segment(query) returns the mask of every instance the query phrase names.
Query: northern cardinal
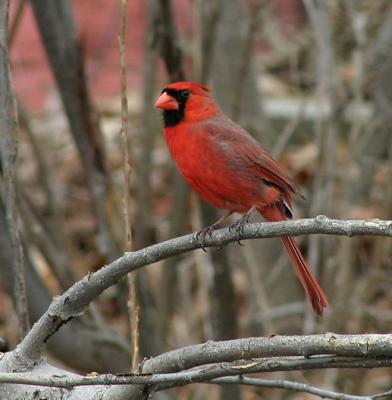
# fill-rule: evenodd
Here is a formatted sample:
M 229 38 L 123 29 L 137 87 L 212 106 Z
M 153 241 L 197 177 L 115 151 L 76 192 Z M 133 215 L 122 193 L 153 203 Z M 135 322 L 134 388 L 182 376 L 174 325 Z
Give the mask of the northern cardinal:
M 292 218 L 291 204 L 293 195 L 297 193 L 293 183 L 284 170 L 249 134 L 225 115 L 214 101 L 206 87 L 194 82 L 178 82 L 166 86 L 154 106 L 163 110 L 164 132 L 169 150 L 186 182 L 208 203 L 217 208 L 226 210 L 226 214 L 218 221 L 202 231 L 204 235 L 211 232 L 230 214 L 237 212 L 245 215 L 235 225 L 240 228 L 248 219 L 250 214 L 256 209 L 267 221 L 280 221 Z M 315 312 L 320 316 L 328 303 L 325 295 L 310 271 L 293 237 L 283 236 L 282 241 L 299 279 L 303 286 Z

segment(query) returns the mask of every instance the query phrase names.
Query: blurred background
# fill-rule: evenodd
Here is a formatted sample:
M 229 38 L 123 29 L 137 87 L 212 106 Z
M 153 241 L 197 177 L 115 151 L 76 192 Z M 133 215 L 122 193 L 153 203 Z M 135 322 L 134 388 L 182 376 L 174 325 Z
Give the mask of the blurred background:
M 193 196 L 178 175 L 164 143 L 159 112 L 152 107 L 165 83 L 187 79 L 207 84 L 224 111 L 249 131 L 289 172 L 307 199 L 296 201 L 295 218 L 312 217 L 320 214 L 343 219 L 392 218 L 392 4 L 390 0 L 228 0 L 131 0 L 128 5 L 126 43 L 129 118 L 130 188 L 130 219 L 134 250 L 196 230 L 213 222 L 220 215 Z M 11 68 L 19 115 L 19 143 L 17 167 L 17 198 L 24 252 L 30 319 L 33 323 L 45 311 L 51 299 L 91 271 L 95 271 L 124 253 L 124 219 L 122 209 L 124 186 L 118 35 L 121 11 L 117 0 L 18 0 L 11 1 L 10 28 Z M 139 270 L 136 280 L 141 324 L 141 357 L 150 357 L 175 348 L 204 341 L 275 334 L 305 334 L 331 331 L 339 333 L 384 333 L 392 331 L 392 245 L 389 237 L 329 237 L 312 235 L 298 238 L 304 253 L 329 298 L 330 305 L 323 319 L 314 316 L 278 239 L 247 241 L 242 248 L 235 243 L 219 250 L 196 251 Z M 48 358 L 78 372 L 126 372 L 129 367 L 129 326 L 127 312 L 127 284 L 122 282 L 106 291 L 83 316 L 68 323 L 48 343 Z M 335 390 L 362 395 L 388 389 L 392 382 L 392 370 L 378 369 L 276 373 L 270 377 L 294 379 Z M 0 208 L 0 334 L 12 349 L 17 343 L 17 321 L 12 300 L 12 253 L 2 204 Z M 305 396 L 278 390 L 193 385 L 165 393 L 165 398 L 279 399 Z

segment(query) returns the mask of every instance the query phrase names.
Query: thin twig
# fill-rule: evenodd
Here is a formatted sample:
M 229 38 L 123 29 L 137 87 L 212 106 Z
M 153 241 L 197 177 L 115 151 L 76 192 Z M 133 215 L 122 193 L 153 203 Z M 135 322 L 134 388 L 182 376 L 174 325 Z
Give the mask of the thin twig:
M 129 205 L 130 201 L 129 186 L 131 177 L 128 136 L 128 128 L 129 124 L 127 90 L 126 57 L 125 37 L 126 29 L 126 21 L 128 0 L 121 0 L 121 8 L 120 12 L 121 16 L 120 29 L 118 38 L 120 51 L 120 66 L 121 88 L 121 108 L 122 126 L 121 133 L 123 148 L 123 161 L 124 183 L 124 197 L 123 212 L 125 228 L 125 249 L 129 251 L 132 249 L 132 237 L 130 221 Z M 136 295 L 135 273 L 129 273 L 127 277 L 128 281 L 129 295 L 127 303 L 130 321 L 131 333 L 132 358 L 131 369 L 135 369 L 138 361 L 139 345 L 139 308 L 137 304 Z
M 302 101 L 298 110 L 296 114 L 285 126 L 279 136 L 271 152 L 271 154 L 274 158 L 278 159 L 281 155 L 291 137 L 295 132 L 298 127 L 302 121 L 304 117 L 304 113 L 306 106 L 306 102 Z
M 308 384 L 286 380 L 278 380 L 262 379 L 240 376 L 238 377 L 225 377 L 214 379 L 206 383 L 217 384 L 224 384 L 243 385 L 259 387 L 263 387 L 285 389 L 293 391 L 313 394 L 322 398 L 326 398 L 336 400 L 371 400 L 375 398 L 374 396 L 362 396 L 350 395 L 319 388 Z
M 26 194 L 21 189 L 19 184 L 17 195 L 18 208 L 22 219 L 26 237 L 26 242 L 36 245 L 47 261 L 51 270 L 56 278 L 61 289 L 64 290 L 68 289 L 74 283 L 76 279 L 73 275 L 71 268 L 69 268 L 69 261 L 65 254 L 62 247 L 56 246 L 57 244 L 53 239 L 55 235 L 50 231 Z
M 31 120 L 29 114 L 20 101 L 17 101 L 18 111 L 18 121 L 21 128 L 26 132 L 37 166 L 38 177 L 46 197 L 46 201 L 45 208 L 49 211 L 50 221 L 49 233 L 46 235 L 51 237 L 45 240 L 49 242 L 53 243 L 54 256 L 58 262 L 53 263 L 49 262 L 50 267 L 53 268 L 61 286 L 68 288 L 75 282 L 71 272 L 72 268 L 68 268 L 68 271 L 65 270 L 65 266 L 69 257 L 67 250 L 67 238 L 64 231 L 65 223 L 61 208 L 58 200 L 56 194 L 52 169 L 48 166 L 48 148 L 44 146 L 42 142 L 37 137 L 36 132 L 34 132 Z M 56 264 L 58 267 L 57 271 L 61 270 L 60 274 L 56 274 Z M 21 187 L 18 192 L 22 193 Z
M 332 108 L 329 118 L 325 120 L 319 112 L 315 121 L 316 146 L 319 150 L 318 155 L 317 175 L 313 179 L 312 195 L 310 210 L 311 214 L 316 213 L 321 209 L 331 212 L 336 210 L 335 200 L 336 180 L 336 141 L 337 135 L 336 120 L 338 108 L 337 97 L 339 86 L 338 76 L 336 72 L 336 60 L 330 23 L 328 2 L 324 2 L 320 0 L 304 0 L 303 2 L 309 18 L 317 47 L 316 79 L 317 84 L 316 91 L 318 107 L 325 101 Z M 309 262 L 316 277 L 318 278 L 321 259 L 321 240 L 316 237 L 311 237 L 309 243 Z M 304 333 L 314 331 L 316 322 L 313 314 L 309 310 L 305 316 Z
M 377 394 L 371 396 L 371 399 L 376 400 L 374 399 L 384 398 L 384 397 L 388 398 L 392 397 L 392 389 L 390 390 L 389 390 L 385 392 Z
M 8 42 L 9 47 L 10 49 L 13 43 L 18 29 L 20 25 L 21 18 L 23 14 L 25 8 L 26 2 L 26 0 L 19 0 L 16 10 L 15 15 L 10 27 Z
M 128 148 L 129 148 L 128 137 L 129 118 L 128 113 L 127 83 L 126 62 L 125 31 L 126 33 L 126 17 L 128 0 L 121 0 L 121 21 L 119 35 L 118 37 L 120 53 L 120 66 L 121 88 L 121 121 L 122 123 L 121 134 L 123 149 L 124 197 L 123 212 L 125 228 L 125 248 L 129 251 L 132 247 L 132 238 L 130 222 L 129 207 L 129 202 L 130 198 L 129 194 L 130 172 L 130 162 Z

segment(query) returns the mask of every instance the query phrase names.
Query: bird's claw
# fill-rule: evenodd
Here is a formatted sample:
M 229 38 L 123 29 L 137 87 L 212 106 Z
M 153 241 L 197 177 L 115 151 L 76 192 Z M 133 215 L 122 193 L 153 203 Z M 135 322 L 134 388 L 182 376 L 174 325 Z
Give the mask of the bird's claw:
M 208 252 L 207 251 L 205 247 L 206 243 L 205 241 L 207 234 L 211 239 L 212 237 L 212 233 L 215 231 L 216 227 L 215 225 L 210 225 L 212 226 L 208 226 L 202 229 L 196 233 L 196 239 L 199 240 L 201 247 L 201 248 L 204 252 Z
M 237 235 L 237 243 L 241 246 L 245 246 L 241 243 L 244 227 L 249 220 L 249 215 L 246 214 L 234 223 L 228 227 L 230 232 L 235 231 Z

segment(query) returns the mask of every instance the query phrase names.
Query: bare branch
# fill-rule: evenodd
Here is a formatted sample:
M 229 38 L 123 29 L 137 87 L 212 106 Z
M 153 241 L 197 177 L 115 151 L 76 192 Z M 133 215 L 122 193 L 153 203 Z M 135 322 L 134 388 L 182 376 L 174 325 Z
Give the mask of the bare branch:
M 390 390 L 389 390 L 385 392 L 370 396 L 372 397 L 370 398 L 374 400 L 377 399 L 387 397 L 388 397 L 392 396 L 392 389 Z
M 16 198 L 15 187 L 17 147 L 16 116 L 16 106 L 11 81 L 9 66 L 8 41 L 8 23 L 9 1 L 1 1 L 0 6 L 0 117 L 1 148 L 0 150 L 1 168 L 3 177 L 2 196 L 5 207 L 7 226 L 11 239 L 14 257 L 13 258 L 13 266 L 15 274 L 14 286 L 16 307 L 20 325 L 21 333 L 21 337 L 27 334 L 29 327 L 29 323 L 26 296 L 26 287 L 24 275 L 24 271 L 23 248 L 18 227 L 18 214 L 16 206 Z
M 193 383 L 225 383 L 218 381 L 223 377 L 236 376 L 248 373 L 269 372 L 296 370 L 305 370 L 325 368 L 367 368 L 390 367 L 392 363 L 392 359 L 381 358 L 375 359 L 364 357 L 333 357 L 319 356 L 310 358 L 301 357 L 289 358 L 276 357 L 246 360 L 239 360 L 214 364 L 202 365 L 196 368 L 169 373 L 154 373 L 130 374 L 118 376 L 111 374 L 104 374 L 96 376 L 85 376 L 52 374 L 22 373 L 0 373 L 0 383 L 10 383 L 65 388 L 69 389 L 80 386 L 113 385 L 154 385 L 156 390 L 161 390 Z M 215 353 L 216 358 L 220 357 Z
M 245 385 L 251 386 L 285 389 L 293 391 L 313 394 L 322 398 L 327 398 L 337 400 L 370 400 L 374 398 L 374 396 L 359 396 L 346 394 L 323 389 L 307 384 L 285 380 L 278 380 L 262 379 L 239 376 L 240 377 L 224 377 L 215 379 L 207 383 L 217 384 L 215 383 L 222 384 Z
M 339 357 L 318 357 L 309 359 L 305 358 L 296 360 L 278 358 L 278 363 L 274 360 L 256 360 L 227 363 L 223 363 L 216 365 L 205 365 L 195 369 L 173 373 L 145 374 L 124 375 L 118 376 L 110 374 L 86 376 L 80 376 L 57 368 L 44 363 L 35 367 L 33 371 L 26 373 L 0 373 L 1 394 L 4 390 L 7 395 L 11 393 L 17 394 L 23 393 L 23 399 L 35 399 L 40 387 L 63 388 L 68 390 L 73 389 L 65 398 L 61 391 L 52 391 L 52 399 L 68 399 L 72 400 L 81 399 L 85 400 L 98 398 L 109 399 L 139 398 L 145 398 L 146 392 L 140 391 L 144 384 L 155 391 L 193 383 L 235 383 L 236 379 L 239 383 L 250 384 L 261 380 L 243 377 L 243 374 L 249 372 L 259 372 L 255 369 L 255 365 L 262 371 L 266 369 L 275 371 L 279 370 L 305 369 L 321 368 L 321 365 L 334 368 L 347 367 L 360 368 L 390 366 L 392 360 L 374 360 L 368 358 L 348 359 L 339 359 Z M 301 390 L 301 383 L 293 382 L 286 382 L 283 387 L 289 387 L 293 390 Z M 361 398 L 362 399 L 376 399 L 388 396 L 391 391 Z M 268 387 L 279 387 L 280 381 L 271 381 Z M 313 388 L 305 385 L 311 393 L 322 389 Z M 354 398 L 347 398 L 340 397 L 344 400 L 354 400 Z M 332 392 L 324 391 L 325 397 Z M 230 379 L 229 375 L 236 375 Z M 90 387 L 83 390 L 85 386 Z M 138 388 L 140 392 L 135 392 Z
M 243 360 L 241 354 L 239 359 L 229 362 L 222 362 L 215 364 L 208 363 L 185 371 L 183 367 L 177 372 L 167 374 L 165 383 L 155 383 L 154 387 L 154 391 L 162 390 L 186 384 L 200 382 L 206 382 L 220 377 L 235 376 L 242 376 L 242 374 L 268 372 L 320 369 L 339 368 L 373 368 L 390 367 L 392 364 L 392 358 L 346 357 L 329 356 L 301 357 L 288 357 L 254 358 Z M 219 358 L 219 353 L 214 353 L 213 358 Z M 170 380 L 176 376 L 175 382 L 171 383 Z M 162 371 L 168 366 L 162 366 Z M 162 377 L 161 373 L 157 376 Z M 225 342 L 216 342 L 220 344 Z M 204 345 L 208 345 L 207 341 Z
M 304 356 L 309 360 L 312 355 L 332 355 L 344 357 L 389 357 L 392 364 L 392 334 L 382 335 L 375 334 L 365 335 L 342 335 L 331 333 L 316 335 L 259 337 L 215 342 L 211 341 L 201 344 L 189 346 L 168 352 L 149 360 L 144 363 L 143 372 L 173 372 L 198 366 L 204 364 L 222 362 L 232 362 L 239 359 L 248 359 L 263 357 L 291 357 Z M 312 357 L 312 364 L 316 359 Z
M 76 318 L 71 321 L 48 343 L 46 350 L 53 356 L 72 368 L 85 372 L 93 370 L 100 372 L 125 372 L 129 370 L 130 355 L 127 342 L 118 334 L 114 332 L 108 327 L 99 327 L 88 318 Z M 37 267 L 30 254 L 25 252 L 24 263 L 29 317 L 31 322 L 37 321 L 46 311 L 52 300 L 52 295 L 37 273 Z M 8 267 L 12 264 L 13 254 L 11 240 L 6 224 L 4 206 L 0 201 L 0 280 L 2 286 L 12 299 L 15 294 L 12 290 L 14 278 L 13 271 Z
M 130 189 L 131 169 L 129 153 L 129 143 L 128 134 L 129 120 L 128 109 L 127 86 L 126 59 L 126 48 L 125 44 L 126 28 L 126 20 L 128 5 L 128 0 L 120 0 L 120 13 L 121 17 L 119 33 L 118 37 L 120 54 L 120 69 L 121 91 L 121 117 L 122 123 L 121 134 L 123 149 L 123 166 L 124 184 L 123 213 L 125 228 L 125 235 L 124 248 L 129 251 L 133 248 L 133 240 L 130 219 Z M 131 333 L 132 362 L 131 365 L 132 370 L 136 369 L 139 353 L 139 338 L 140 334 L 139 321 L 139 314 L 140 310 L 136 298 L 136 280 L 135 273 L 129 273 L 127 277 L 128 287 L 128 299 L 127 303 Z
M 48 310 L 33 327 L 29 333 L 18 347 L 21 357 L 25 356 L 33 358 L 39 358 L 45 343 L 58 329 L 70 319 L 82 313 L 89 303 L 99 296 L 103 291 L 115 283 L 129 272 L 158 261 L 193 250 L 201 248 L 201 244 L 196 238 L 194 234 L 190 234 L 147 247 L 138 251 L 125 253 L 124 255 L 107 266 L 75 283 L 70 289 L 53 301 Z M 302 234 L 331 234 L 351 236 L 358 235 L 369 235 L 392 236 L 392 221 L 374 220 L 339 220 L 329 219 L 323 215 L 312 219 L 268 223 L 248 224 L 243 231 L 243 239 L 274 237 L 289 235 L 294 236 Z M 205 247 L 220 246 L 237 240 L 237 234 L 226 228 L 214 232 L 211 238 L 206 238 Z
M 106 394 L 111 398 L 120 398 L 125 393 L 138 397 L 144 390 L 145 385 L 154 384 L 154 390 L 161 390 L 171 387 L 196 382 L 202 382 L 220 377 L 247 373 L 328 368 L 371 368 L 392 366 L 392 335 L 337 335 L 329 333 L 324 335 L 300 336 L 281 336 L 241 339 L 222 342 L 210 342 L 175 350 L 146 361 L 141 367 L 142 376 L 134 375 L 120 378 L 130 378 L 125 383 L 139 384 L 138 386 L 124 387 L 122 391 L 117 387 L 110 388 Z M 192 234 L 158 244 L 132 253 L 128 253 L 108 266 L 80 281 L 53 302 L 47 311 L 14 352 L 6 353 L 0 363 L 6 366 L 39 357 L 45 341 L 72 317 L 82 313 L 87 304 L 95 298 L 105 289 L 132 270 L 165 258 L 199 248 L 200 244 Z M 348 221 L 330 220 L 324 216 L 313 219 L 274 223 L 248 224 L 244 230 L 244 238 L 267 237 L 306 233 L 320 233 L 350 235 L 367 234 L 392 236 L 392 221 Z M 225 244 L 237 239 L 235 234 L 225 229 L 215 232 L 207 241 L 207 246 Z M 157 381 L 148 381 L 145 375 L 160 372 L 159 376 L 152 376 Z
M 120 5 L 120 9 L 121 19 L 118 40 L 119 44 L 120 60 L 121 95 L 121 118 L 122 124 L 121 131 L 121 135 L 123 150 L 124 199 L 123 210 L 123 214 L 125 226 L 125 249 L 130 250 L 132 247 L 132 238 L 130 220 L 129 206 L 130 198 L 129 187 L 131 175 L 129 152 L 129 144 L 128 135 L 129 121 L 128 108 L 127 85 L 126 62 L 126 48 L 125 44 L 126 24 L 126 19 L 128 3 L 128 0 L 121 0 Z

